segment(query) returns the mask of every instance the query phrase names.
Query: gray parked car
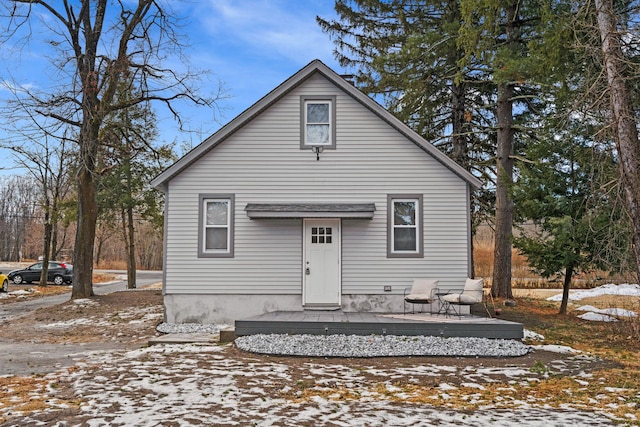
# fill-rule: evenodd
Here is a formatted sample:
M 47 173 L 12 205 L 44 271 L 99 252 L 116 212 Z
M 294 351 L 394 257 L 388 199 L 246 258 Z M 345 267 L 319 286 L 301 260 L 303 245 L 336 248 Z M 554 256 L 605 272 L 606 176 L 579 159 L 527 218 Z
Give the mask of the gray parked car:
M 54 261 L 50 261 L 48 265 L 48 271 L 47 276 L 48 282 L 52 282 L 57 285 L 61 285 L 65 283 L 71 283 L 73 274 L 72 265 L 61 262 Z M 12 281 L 16 284 L 38 282 L 39 283 L 42 269 L 42 262 L 38 262 L 24 269 L 14 270 L 8 273 L 8 279 Z

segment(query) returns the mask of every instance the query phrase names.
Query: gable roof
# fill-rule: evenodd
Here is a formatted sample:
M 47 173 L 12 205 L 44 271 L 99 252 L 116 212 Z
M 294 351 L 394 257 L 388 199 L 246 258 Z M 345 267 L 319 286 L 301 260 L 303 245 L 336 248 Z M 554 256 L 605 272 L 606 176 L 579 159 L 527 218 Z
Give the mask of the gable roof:
M 481 181 L 452 160 L 401 121 L 394 116 L 374 100 L 362 92 L 319 60 L 315 59 L 266 95 L 254 104 L 186 154 L 152 180 L 151 185 L 160 190 L 164 190 L 170 180 L 229 137 L 269 107 L 301 84 L 313 75 L 319 73 L 328 80 L 391 126 L 472 186 L 478 188 L 482 185 Z

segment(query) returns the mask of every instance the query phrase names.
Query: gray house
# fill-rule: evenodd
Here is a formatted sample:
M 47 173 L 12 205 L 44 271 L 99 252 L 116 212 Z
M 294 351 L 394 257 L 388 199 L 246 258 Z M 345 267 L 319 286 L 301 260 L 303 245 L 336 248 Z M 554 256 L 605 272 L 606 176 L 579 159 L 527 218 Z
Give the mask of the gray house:
M 151 184 L 166 194 L 163 296 L 166 323 L 225 323 L 266 312 L 338 309 L 349 311 L 402 312 L 403 292 L 415 278 L 435 278 L 443 288 L 461 288 L 469 274 L 471 256 L 469 192 L 479 181 L 317 59 L 295 74 L 159 175 Z

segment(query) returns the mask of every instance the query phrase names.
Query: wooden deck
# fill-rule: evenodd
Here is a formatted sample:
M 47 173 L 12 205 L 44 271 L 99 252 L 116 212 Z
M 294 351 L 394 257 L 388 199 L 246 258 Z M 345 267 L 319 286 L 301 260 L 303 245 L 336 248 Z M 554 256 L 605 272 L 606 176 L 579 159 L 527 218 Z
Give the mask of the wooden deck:
M 317 335 L 332 334 L 363 335 L 402 335 L 409 336 L 418 335 L 452 337 L 476 337 L 510 339 L 523 339 L 523 324 L 492 318 L 473 316 L 449 316 L 425 313 L 405 314 L 360 313 L 339 311 L 306 311 L 286 312 L 278 311 L 235 321 L 235 336 L 261 334 L 313 334 Z

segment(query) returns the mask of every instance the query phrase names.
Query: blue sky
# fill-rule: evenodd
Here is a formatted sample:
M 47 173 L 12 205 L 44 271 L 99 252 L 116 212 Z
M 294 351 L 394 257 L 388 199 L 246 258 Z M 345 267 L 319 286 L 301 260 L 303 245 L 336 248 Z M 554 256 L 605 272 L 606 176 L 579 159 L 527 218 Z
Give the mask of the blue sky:
M 217 110 L 180 104 L 180 113 L 188 120 L 187 124 L 195 133 L 181 133 L 166 111 L 157 110 L 161 141 L 183 143 L 194 146 L 239 114 L 313 59 L 319 59 L 338 72 L 348 71 L 340 68 L 333 56 L 333 44 L 329 37 L 321 31 L 315 20 L 317 14 L 324 18 L 335 17 L 332 0 L 194 0 L 177 3 L 172 2 L 172 6 L 187 19 L 182 31 L 188 35 L 190 47 L 186 51 L 192 65 L 212 71 L 205 90 L 215 91 L 218 81 L 224 86 L 226 96 L 218 104 Z M 0 80 L 7 81 L 12 78 L 20 85 L 42 88 L 51 83 L 52 72 L 44 70 L 49 66 L 46 54 L 36 45 L 26 46 L 20 51 L 8 51 L 3 47 L 0 63 Z M 0 151 L 0 170 L 12 168 L 12 158 Z M 0 98 L 6 97 L 6 91 L 0 89 Z M 40 27 L 36 31 L 47 31 Z

